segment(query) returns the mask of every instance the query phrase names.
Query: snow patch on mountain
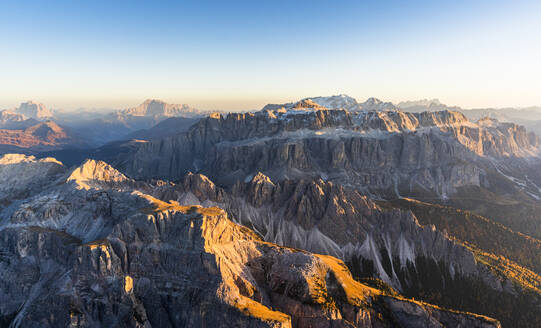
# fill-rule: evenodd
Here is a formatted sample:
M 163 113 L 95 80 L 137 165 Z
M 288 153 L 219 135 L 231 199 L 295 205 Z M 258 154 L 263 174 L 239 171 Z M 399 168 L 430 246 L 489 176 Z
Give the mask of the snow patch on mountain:
M 281 104 L 269 104 L 263 107 L 262 111 L 275 111 L 282 110 L 282 113 L 299 112 L 323 109 L 328 109 L 335 110 L 340 109 L 353 112 L 362 111 L 395 111 L 399 109 L 396 106 L 390 102 L 384 102 L 376 98 L 370 98 L 360 104 L 355 98 L 342 94 L 341 95 L 325 96 L 313 97 L 301 99 L 300 101 Z
M 337 109 L 358 110 L 359 104 L 355 98 L 342 94 L 341 95 L 337 95 L 325 97 L 315 97 L 303 99 L 304 100 L 308 99 L 326 108 L 331 109 Z
M 397 111 L 398 109 L 393 103 L 389 102 L 384 102 L 379 99 L 371 97 L 372 98 L 368 98 L 364 103 L 359 104 L 360 110 L 369 111 Z

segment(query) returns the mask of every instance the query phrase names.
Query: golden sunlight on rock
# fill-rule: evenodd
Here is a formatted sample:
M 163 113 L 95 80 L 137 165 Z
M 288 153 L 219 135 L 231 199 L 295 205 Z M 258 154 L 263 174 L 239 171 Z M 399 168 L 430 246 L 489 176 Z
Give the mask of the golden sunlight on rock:
M 125 284 L 124 289 L 126 293 L 131 293 L 133 289 L 133 278 L 128 275 L 126 275 L 125 278 Z

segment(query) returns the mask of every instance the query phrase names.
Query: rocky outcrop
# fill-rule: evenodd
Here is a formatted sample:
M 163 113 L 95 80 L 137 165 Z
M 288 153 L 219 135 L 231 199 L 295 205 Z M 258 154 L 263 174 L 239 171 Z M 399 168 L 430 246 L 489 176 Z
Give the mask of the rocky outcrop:
M 168 104 L 160 100 L 148 99 L 138 106 L 122 110 L 102 112 L 86 112 L 82 109 L 75 112 L 55 112 L 55 120 L 74 131 L 93 147 L 100 147 L 112 141 L 135 139 L 148 139 L 168 136 L 185 131 L 197 120 L 208 113 L 186 105 Z M 91 151 L 86 154 L 88 158 Z
M 376 98 L 371 97 L 361 104 L 355 98 L 342 94 L 343 95 L 338 95 L 323 97 L 312 97 L 303 99 L 295 103 L 275 104 L 269 104 L 264 107 L 263 110 L 274 110 L 282 108 L 287 110 L 294 108 L 315 108 L 338 109 L 353 111 L 394 111 L 399 109 L 395 105 L 390 102 L 384 102 Z
M 141 104 L 135 107 L 124 110 L 119 112 L 120 115 L 133 116 L 152 116 L 173 117 L 182 116 L 187 117 L 196 116 L 200 115 L 200 111 L 188 105 L 184 104 L 169 104 L 157 99 L 147 99 Z
M 79 327 L 111 326 L 122 327 L 169 327 L 173 326 L 256 327 L 407 327 L 422 322 L 425 327 L 457 327 L 464 325 L 475 327 L 501 327 L 497 321 L 481 316 L 443 310 L 434 306 L 398 297 L 355 281 L 342 261 L 330 256 L 319 255 L 262 241 L 256 233 L 231 221 L 225 211 L 216 207 L 184 206 L 175 201 L 166 202 L 139 191 L 147 189 L 173 189 L 173 184 L 163 182 L 135 185 L 131 190 L 121 183 L 127 179 L 104 163 L 89 161 L 66 175 L 77 179 L 63 179 L 35 189 L 36 196 L 9 205 L 15 208 L 10 216 L 3 214 L 0 232 L 0 324 L 13 327 L 31 326 L 50 327 L 66 326 Z M 202 195 L 218 199 L 225 196 L 206 178 L 190 174 L 181 188 L 199 188 Z M 261 175 L 254 178 L 254 183 L 273 183 Z M 78 188 L 82 176 L 85 184 L 95 181 L 90 188 Z M 29 158 L 16 163 L 35 163 Z M 264 187 L 260 196 L 265 198 Z
M 254 176 L 250 182 L 237 184 L 229 193 L 217 187 L 205 176 L 189 173 L 180 185 L 162 186 L 150 192 L 157 198 L 177 201 L 181 204 L 200 204 L 206 206 L 219 206 L 227 210 L 237 222 L 251 228 L 267 241 L 290 247 L 308 250 L 315 253 L 331 255 L 355 264 L 352 269 L 381 279 L 398 290 L 407 289 L 412 277 L 405 277 L 400 274 L 404 268 L 415 267 L 418 258 L 429 258 L 445 264 L 445 270 L 452 275 L 460 275 L 482 280 L 496 290 L 512 292 L 511 281 L 492 274 L 486 266 L 478 262 L 470 250 L 451 240 L 432 226 L 421 226 L 413 214 L 408 211 L 383 209 L 356 190 L 321 180 L 309 181 L 285 181 L 277 184 L 261 173 Z M 418 273 L 423 272 L 424 268 L 418 268 Z
M 88 241 L 101 237 L 102 231 L 106 231 L 119 221 L 126 208 L 135 207 L 142 201 L 138 194 L 142 192 L 167 202 L 175 201 L 182 205 L 220 206 L 232 215 L 235 221 L 251 228 L 267 241 L 340 258 L 350 263 L 355 259 L 364 259 L 352 269 L 363 272 L 367 271 L 401 291 L 408 283 L 400 273 L 402 269 L 415 265 L 418 257 L 429 258 L 444 263 L 450 273 L 479 278 L 496 290 L 512 291 L 508 280 L 496 277 L 482 264 L 478 264 L 470 250 L 448 239 L 445 235 L 431 227 L 420 226 L 415 217 L 408 211 L 382 209 L 372 201 L 355 190 L 322 180 L 306 181 L 287 181 L 276 183 L 262 173 L 258 173 L 247 183 L 239 183 L 229 192 L 217 187 L 211 180 L 200 174 L 188 174 L 179 185 L 159 180 L 149 183 L 137 182 L 125 176 L 104 162 L 89 160 L 79 167 L 68 172 L 61 164 L 51 159 L 37 161 L 33 158 L 20 155 L 5 156 L 4 162 L 17 163 L 18 170 L 31 169 L 40 175 L 21 182 L 17 190 L 11 187 L 9 178 L 5 179 L 6 198 L 3 214 L 12 218 L 3 224 L 17 224 L 30 221 L 46 229 L 61 229 L 82 240 Z M 66 181 L 57 192 L 42 194 L 35 191 L 55 181 Z M 15 190 L 28 198 L 14 207 L 9 201 L 9 195 L 16 195 Z M 30 184 L 32 192 L 25 188 L 25 183 Z M 103 188 L 117 191 L 104 193 Z M 384 264 L 391 258 L 391 266 Z
M 23 115 L 10 110 L 4 110 L 0 112 L 0 128 L 5 129 L 23 129 L 30 126 L 34 125 L 39 122 L 34 119 L 28 119 Z
M 441 111 L 443 110 L 462 111 L 462 108 L 455 106 L 449 106 L 440 102 L 438 99 L 420 99 L 422 100 L 410 101 L 406 101 L 400 102 L 396 105 L 401 110 L 409 112 Z
M 269 109 L 256 113 L 213 114 L 201 120 L 186 133 L 142 144 L 134 151 L 111 160 L 131 177 L 179 180 L 189 171 L 203 173 L 222 185 L 230 185 L 249 178 L 261 171 L 274 181 L 321 178 L 341 184 L 354 186 L 365 193 L 387 198 L 424 194 L 445 199 L 464 186 L 489 186 L 488 174 L 499 174 L 493 165 L 515 168 L 518 162 L 525 163 L 538 152 L 538 139 L 520 126 L 500 123 L 492 125 L 471 123 L 461 113 L 448 111 L 415 113 L 371 111 L 352 112 L 345 110 L 328 110 L 310 100 L 304 100 L 289 108 Z M 533 181 L 541 180 L 534 175 Z
M 0 157 L 0 213 L 9 204 L 16 200 L 26 198 L 38 192 L 59 178 L 65 173 L 66 169 L 62 163 L 53 158 L 49 158 L 37 159 L 33 156 L 28 156 L 20 154 L 7 154 Z
M 109 186 L 113 185 L 118 188 L 122 185 L 133 181 L 103 161 L 97 161 L 88 159 L 82 165 L 74 169 L 66 180 L 67 182 L 74 181 L 79 189 L 99 188 L 101 186 L 105 185 Z
M 21 104 L 18 108 L 13 111 L 24 116 L 27 118 L 32 118 L 41 120 L 42 119 L 51 118 L 54 114 L 42 104 L 32 101 L 28 101 Z

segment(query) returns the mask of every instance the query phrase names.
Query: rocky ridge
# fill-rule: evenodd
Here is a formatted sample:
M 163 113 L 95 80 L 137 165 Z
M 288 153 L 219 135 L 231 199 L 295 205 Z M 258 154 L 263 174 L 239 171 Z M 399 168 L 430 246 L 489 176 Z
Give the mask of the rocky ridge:
M 299 108 L 303 103 L 305 108 L 312 108 L 341 109 L 351 111 L 391 111 L 398 110 L 398 108 L 390 102 L 384 102 L 374 97 L 368 98 L 364 103 L 360 103 L 354 98 L 343 94 L 341 95 L 337 95 L 325 97 L 315 97 L 305 98 L 297 102 L 294 102 L 282 104 L 269 104 L 263 107 L 263 110 L 271 110 L 282 109 L 289 110 L 295 108 Z
M 190 106 L 185 104 L 169 104 L 157 99 L 147 99 L 141 104 L 135 107 L 129 108 L 118 112 L 118 115 L 123 116 L 152 116 L 173 117 L 184 116 L 182 117 L 199 116 L 202 112 Z
M 95 293 L 88 297 L 88 287 L 62 293 L 76 305 L 70 313 L 72 326 L 112 325 L 125 326 L 222 324 L 226 320 L 240 326 L 316 326 L 316 322 L 335 326 L 472 326 L 497 323 L 459 313 L 452 313 L 400 298 L 396 292 L 458 310 L 486 314 L 501 319 L 505 326 L 530 327 L 541 323 L 539 312 L 541 282 L 538 258 L 524 259 L 526 252 L 514 248 L 518 245 L 539 245 L 536 240 L 476 218 L 474 228 L 489 227 L 511 252 L 491 254 L 493 243 L 483 233 L 453 229 L 469 221 L 467 214 L 426 202 L 413 202 L 411 197 L 463 207 L 458 203 L 468 201 L 495 211 L 514 203 L 535 207 L 541 196 L 541 179 L 536 170 L 538 139 L 521 127 L 486 118 L 472 123 L 458 112 L 446 111 L 415 113 L 365 108 L 348 96 L 306 98 L 296 103 L 269 106 L 257 113 L 213 114 L 201 120 L 185 132 L 149 141 L 133 141 L 98 151 L 98 158 L 108 158 L 122 173 L 102 161 L 88 160 L 76 169 L 69 170 L 60 163 L 16 155 L 2 159 L 10 167 L 5 174 L 43 165 L 48 179 L 35 176 L 35 185 L 6 186 L 0 209 L 0 233 L 23 228 L 62 235 L 64 244 L 88 246 L 103 255 L 103 264 L 115 254 L 126 263 L 107 274 L 102 263 L 99 271 L 70 269 L 89 281 L 88 286 Z M 1 319 L 16 325 L 42 310 L 31 305 L 21 315 L 10 311 Z M 139 293 L 129 304 L 116 298 L 123 289 L 128 296 L 135 293 L 142 277 L 149 280 L 152 292 Z M 108 309 L 87 306 L 99 297 Z M 361 303 L 348 298 L 344 280 Z M 494 198 L 496 204 L 487 207 L 480 197 Z M 122 321 L 103 321 L 103 312 Z M 192 280 L 192 275 L 205 277 L 207 284 Z M 445 220 L 455 220 L 452 229 L 445 229 Z M 172 315 L 179 306 L 190 313 Z M 210 254 L 216 261 L 196 262 Z M 9 235 L 9 243 L 26 243 Z M 169 273 L 184 277 L 181 282 L 169 277 Z M 122 304 L 123 312 L 107 304 Z M 71 266 L 62 264 L 54 275 Z M 373 99 L 370 106 L 386 106 Z M 6 263 L 17 257 L 9 253 Z M 171 230 L 182 242 L 168 235 Z M 174 263 L 184 263 L 185 268 L 177 268 Z M 28 294 L 32 305 L 36 294 Z M 23 247 L 24 258 L 31 251 Z M 193 230 L 203 239 L 194 239 Z M 210 306 L 201 312 L 201 303 Z M 203 295 L 194 301 L 193 295 Z
M 143 144 L 135 150 L 120 157 L 107 159 L 131 176 L 139 178 L 164 178 L 174 180 L 181 179 L 188 171 L 201 172 L 220 184 L 229 185 L 247 179 L 261 171 L 274 181 L 321 178 L 341 184 L 353 186 L 367 194 L 373 194 L 379 197 L 399 197 L 420 193 L 435 193 L 444 200 L 463 186 L 488 186 L 491 174 L 501 175 L 509 167 L 527 166 L 529 159 L 538 157 L 538 138 L 521 127 L 508 123 L 487 124 L 471 122 L 460 113 L 451 111 L 412 113 L 396 111 L 364 111 L 330 110 L 317 105 L 311 100 L 303 100 L 286 109 L 269 107 L 257 113 L 214 114 L 202 119 L 187 132 Z M 534 173 L 531 183 L 526 183 L 529 192 L 541 197 L 535 187 L 541 180 Z M 521 190 L 522 185 L 514 185 Z
M 237 184 L 229 194 L 203 175 L 188 174 L 181 185 L 164 185 L 150 192 L 155 197 L 174 200 L 181 204 L 199 204 L 203 206 L 218 206 L 227 210 L 237 222 L 249 227 L 267 241 L 279 244 L 337 257 L 349 263 L 358 259 L 364 261 L 349 267 L 354 271 L 365 272 L 380 279 L 400 291 L 409 286 L 412 277 L 404 278 L 399 275 L 404 268 L 415 267 L 418 258 L 429 258 L 444 264 L 446 270 L 453 276 L 458 275 L 480 279 L 494 290 L 514 293 L 513 277 L 500 277 L 493 274 L 489 267 L 479 262 L 472 251 L 463 245 L 451 240 L 432 226 L 421 226 L 414 215 L 409 211 L 385 210 L 357 191 L 324 181 L 286 181 L 276 184 L 259 172 L 250 182 Z M 541 283 L 541 278 L 537 277 L 536 284 Z M 417 268 L 418 273 L 424 269 Z
M 22 201 L 13 200 L 2 207 L 0 226 L 0 323 L 16 327 L 24 325 L 90 327 L 99 325 L 125 327 L 175 326 L 308 327 L 378 327 L 422 325 L 429 327 L 451 326 L 500 327 L 497 321 L 481 316 L 443 310 L 439 308 L 388 294 L 355 281 L 343 263 L 336 258 L 278 246 L 261 240 L 254 232 L 231 221 L 224 209 L 184 206 L 178 202 L 160 200 L 150 194 L 174 190 L 171 184 L 156 182 L 152 184 L 132 181 L 103 162 L 87 161 L 80 167 L 69 170 L 53 160 L 37 160 L 31 157 L 10 155 L 2 158 L 3 165 L 17 165 L 19 170 L 40 166 L 47 173 L 53 162 L 60 170 L 48 184 L 32 188 L 33 194 Z M 186 186 L 206 186 L 212 189 L 211 182 L 201 177 L 187 179 Z M 273 183 L 260 175 L 256 180 L 265 183 Z
M 53 117 L 53 113 L 48 109 L 43 104 L 32 101 L 26 101 L 28 102 L 21 103 L 21 105 L 12 112 L 14 112 L 22 115 L 27 118 L 31 118 L 41 120 Z

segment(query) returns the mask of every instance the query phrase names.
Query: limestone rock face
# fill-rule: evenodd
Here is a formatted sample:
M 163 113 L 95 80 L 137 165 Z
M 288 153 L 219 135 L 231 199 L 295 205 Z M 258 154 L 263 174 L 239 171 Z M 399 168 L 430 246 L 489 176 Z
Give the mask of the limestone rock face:
M 53 116 L 52 112 L 43 105 L 43 104 L 32 101 L 22 103 L 15 111 L 16 113 L 21 114 L 28 118 L 40 119 L 49 118 Z
M 58 178 L 65 173 L 66 169 L 62 163 L 53 158 L 36 159 L 34 156 L 28 156 L 20 154 L 7 154 L 0 157 L 0 206 L 4 206 L 18 199 L 22 199 L 31 195 Z
M 445 264 L 449 272 L 480 279 L 497 290 L 512 291 L 509 280 L 494 275 L 485 265 L 476 261 L 472 252 L 465 247 L 453 241 L 432 226 L 421 226 L 414 215 L 409 211 L 384 209 L 356 190 L 322 180 L 306 181 L 295 181 L 287 180 L 276 184 L 261 172 L 248 182 L 235 185 L 231 191 L 227 192 L 216 186 L 202 175 L 188 174 L 183 184 L 163 186 L 150 192 L 154 197 L 176 201 L 183 205 L 196 204 L 207 206 L 218 206 L 227 210 L 235 221 L 251 228 L 266 241 L 282 245 L 306 250 L 316 253 L 330 255 L 348 262 L 358 259 L 371 262 L 375 276 L 399 290 L 409 287 L 404 279 L 399 278 L 400 270 L 414 266 L 419 257 L 429 258 Z M 391 267 L 385 265 L 386 258 L 395 259 L 391 263 Z M 195 180 L 206 183 L 188 183 Z M 361 266 L 356 269 L 363 270 L 367 269 Z M 425 269 L 419 268 L 418 274 Z
M 304 100 L 287 108 L 272 106 L 258 113 L 215 114 L 202 119 L 187 132 L 142 144 L 132 151 L 112 159 L 112 163 L 131 176 L 139 178 L 164 178 L 178 181 L 189 171 L 202 173 L 224 186 L 248 179 L 261 172 L 277 182 L 287 179 L 311 179 L 318 178 L 352 186 L 364 192 L 390 198 L 421 193 L 434 193 L 443 200 L 463 186 L 489 186 L 488 176 L 501 174 L 502 169 L 527 165 L 529 159 L 538 156 L 538 139 L 522 127 L 507 123 L 488 124 L 470 122 L 460 113 L 451 111 L 410 113 L 395 111 L 350 111 L 342 109 L 330 110 L 311 100 Z M 532 183 L 530 192 L 538 193 Z M 541 177 L 535 176 L 531 179 L 540 182 Z
M 0 111 L 0 127 L 3 128 L 11 128 L 20 126 L 24 124 L 26 119 L 23 115 L 11 110 L 4 110 Z
M 482 316 L 446 310 L 399 295 L 405 295 L 472 312 L 491 313 L 508 322 L 526 302 L 535 309 L 539 296 L 540 276 L 497 254 L 483 253 L 474 242 L 458 238 L 455 231 L 435 230 L 443 224 L 435 219 L 423 227 L 407 206 L 410 197 L 457 201 L 467 191 L 481 190 L 483 197 L 497 196 L 502 207 L 522 199 L 534 204 L 541 198 L 541 175 L 534 164 L 538 157 L 538 139 L 521 127 L 488 119 L 472 122 L 459 112 L 445 111 L 403 113 L 391 104 L 372 99 L 362 103 L 344 95 L 329 97 L 315 97 L 288 104 L 269 105 L 257 113 L 209 114 L 186 130 L 183 126 L 171 133 L 152 133 L 152 138 L 111 144 L 96 150 L 97 157 L 70 169 L 52 158 L 39 159 L 14 153 L 0 158 L 0 326 L 89 327 L 501 327 L 497 321 Z M 184 114 L 193 118 L 189 108 L 149 100 L 140 106 L 111 114 L 110 121 L 140 128 L 164 118 Z M 471 304 L 493 296 L 502 298 L 502 312 L 493 312 Z M 508 232 L 504 241 L 516 249 L 516 238 L 531 238 Z M 45 138 L 49 130 L 37 128 L 31 133 Z M 511 252 L 514 260 L 525 253 Z M 448 289 L 465 285 L 456 293 Z M 416 212 L 424 223 L 424 212 Z M 158 128 L 180 121 L 172 120 Z
M 198 115 L 199 111 L 196 109 L 185 104 L 169 104 L 159 100 L 155 99 L 147 99 L 141 104 L 135 107 L 124 110 L 120 113 L 121 115 L 144 116 L 159 116 L 168 117 L 183 116 Z
M 66 182 L 74 181 L 79 188 L 87 189 L 104 184 L 108 185 L 113 184 L 117 185 L 134 181 L 130 179 L 103 161 L 86 160 L 83 164 L 72 171 Z
M 383 111 L 398 110 L 398 108 L 393 104 L 389 102 L 384 102 L 376 98 L 371 97 L 361 104 L 354 98 L 343 94 L 341 95 L 312 97 L 303 99 L 300 101 L 295 103 L 275 104 L 269 104 L 264 107 L 263 110 L 289 109 L 296 108 L 317 108 L 338 109 L 342 109 L 350 111 Z
M 81 167 L 65 171 L 59 178 L 34 188 L 34 195 L 22 201 L 7 199 L 0 226 L 0 321 L 3 326 L 78 327 L 114 326 L 123 327 L 407 327 L 423 321 L 425 327 L 500 327 L 498 322 L 490 318 L 457 312 L 449 312 L 430 305 L 394 296 L 355 281 L 342 261 L 329 255 L 319 255 L 266 242 L 250 229 L 233 222 L 225 210 L 215 207 L 187 206 L 175 201 L 163 201 L 151 195 L 179 195 L 189 189 L 207 202 L 223 200 L 229 196 L 205 177 L 191 174 L 179 185 L 158 181 L 149 183 L 133 182 L 105 163 L 89 160 Z M 261 174 L 255 177 L 246 188 L 259 189 L 259 202 L 268 203 L 278 186 Z M 10 163 L 48 166 L 52 161 L 37 162 L 32 158 L 12 156 L 3 160 Z M 90 188 L 80 188 L 82 182 Z

